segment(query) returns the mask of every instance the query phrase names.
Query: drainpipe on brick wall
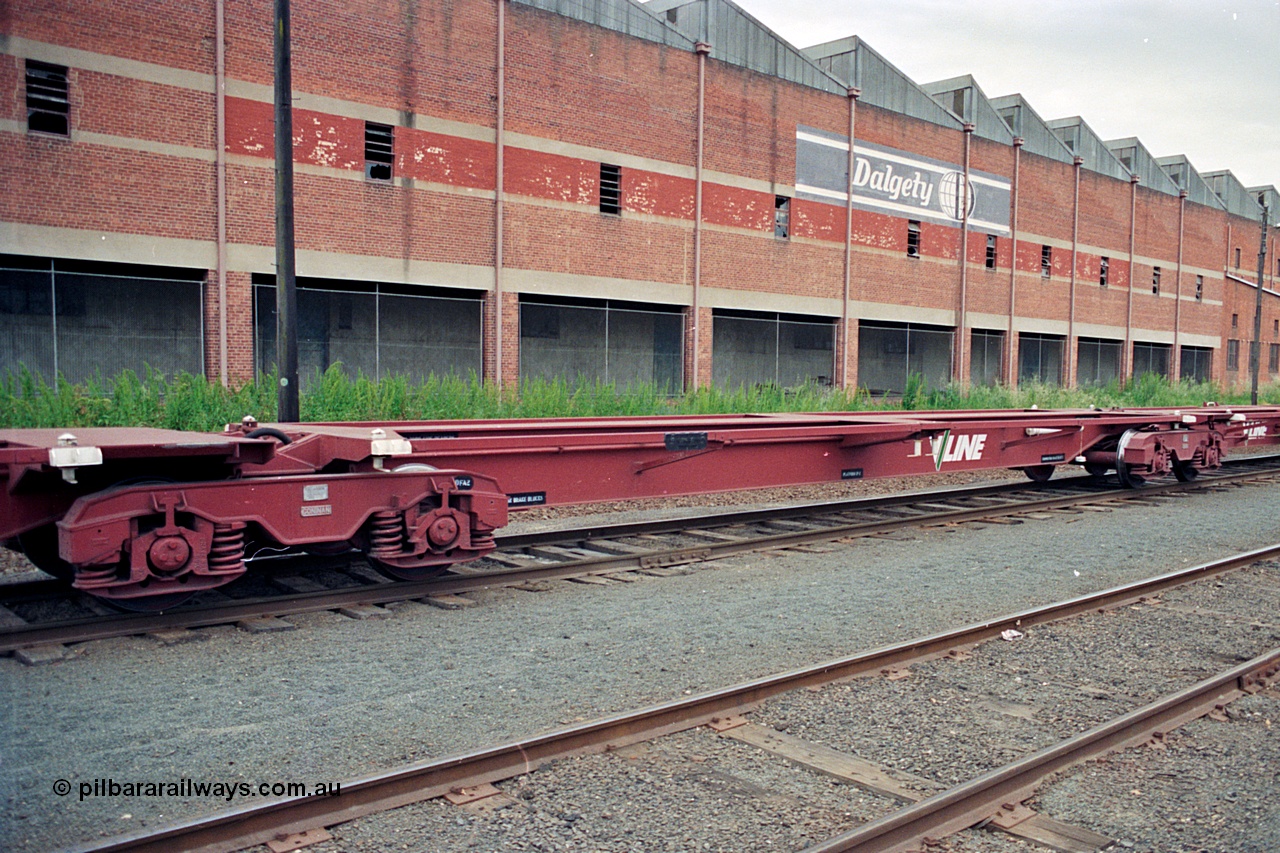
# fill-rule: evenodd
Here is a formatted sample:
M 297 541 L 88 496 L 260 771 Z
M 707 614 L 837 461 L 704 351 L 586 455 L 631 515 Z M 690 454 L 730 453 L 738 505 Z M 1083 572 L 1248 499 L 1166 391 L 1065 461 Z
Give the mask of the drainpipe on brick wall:
M 1079 197 L 1080 175 L 1083 158 L 1077 155 L 1074 159 L 1073 221 L 1069 299 L 1068 333 L 1066 344 L 1066 387 L 1071 388 L 1076 385 L 1076 351 L 1074 325 L 1075 315 L 1079 213 Z
M 495 313 L 494 336 L 494 381 L 498 388 L 504 387 L 503 362 L 504 337 L 503 332 L 503 244 L 504 222 L 505 80 L 505 0 L 497 0 L 496 76 L 495 167 L 495 202 L 494 299 Z
M 846 226 L 844 238 L 845 245 L 843 277 L 843 293 L 841 327 L 842 340 L 840 349 L 841 357 L 839 380 L 841 389 L 848 390 L 850 386 L 849 378 L 850 310 L 852 267 L 852 246 L 853 180 L 855 173 L 855 151 L 856 103 L 861 94 L 861 89 L 851 86 L 847 91 L 849 103 L 849 142 L 847 162 L 846 203 Z
M 1121 362 L 1121 384 L 1127 384 L 1131 378 L 1132 364 L 1133 299 L 1135 284 L 1134 271 L 1136 236 L 1136 192 L 1141 179 L 1137 173 L 1130 173 L 1131 191 L 1131 202 L 1128 259 L 1129 270 L 1128 275 L 1128 292 L 1125 339 Z
M 1260 373 L 1262 310 L 1262 293 L 1264 285 L 1264 274 L 1266 270 L 1269 211 L 1267 205 L 1263 202 L 1261 214 L 1259 247 L 1257 261 L 1257 277 L 1256 300 L 1253 335 L 1253 343 L 1251 349 L 1251 405 L 1258 405 L 1258 388 Z
M 706 59 L 712 46 L 705 42 L 696 42 L 695 47 L 698 64 L 697 115 L 695 169 L 694 247 L 693 280 L 691 314 L 692 322 L 691 337 L 692 357 L 690 361 L 690 375 L 686 380 L 686 388 L 696 390 L 699 386 L 700 348 L 699 344 L 702 222 L 704 135 L 705 78 Z
M 971 139 L 976 126 L 972 123 L 968 122 L 963 124 L 964 142 L 963 184 L 961 192 L 961 228 L 959 254 L 960 273 L 957 341 L 956 380 L 966 388 L 968 384 L 968 374 L 965 357 L 967 350 L 965 331 L 966 327 L 967 301 L 967 243 L 970 199 L 971 195 L 969 186 Z
M 1180 201 L 1175 293 L 1175 318 L 1173 344 L 1171 356 L 1172 362 L 1170 369 L 1172 378 L 1176 382 L 1180 377 L 1180 365 L 1179 356 L 1181 295 L 1183 256 L 1185 208 L 1188 193 L 1184 188 L 1179 195 Z
M 1011 248 L 1009 314 L 1006 347 L 1006 362 L 1005 381 L 1010 388 L 1017 388 L 1017 372 L 1015 368 L 1015 343 L 1017 240 L 1018 228 L 1020 160 L 1020 153 L 1025 141 L 1021 136 L 1013 139 L 1014 153 L 1011 223 Z
M 218 301 L 218 314 L 219 380 L 225 388 L 229 383 L 228 350 L 227 279 L 227 247 L 226 242 L 227 226 L 226 178 L 225 56 L 225 0 L 217 0 L 215 7 L 215 122 L 216 126 L 215 153 L 217 225 L 216 252 Z

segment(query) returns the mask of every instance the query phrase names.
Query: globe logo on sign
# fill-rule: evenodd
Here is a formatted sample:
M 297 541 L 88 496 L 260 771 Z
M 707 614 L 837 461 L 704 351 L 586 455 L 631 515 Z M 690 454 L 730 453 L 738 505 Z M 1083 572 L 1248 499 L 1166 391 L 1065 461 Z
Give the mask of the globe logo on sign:
M 965 182 L 963 174 L 957 171 L 949 171 L 940 178 L 938 188 L 939 202 L 944 213 L 954 219 L 959 220 L 963 218 L 961 203 L 961 194 L 966 183 L 968 188 L 968 209 L 967 213 L 971 215 L 975 206 L 975 194 L 972 182 Z

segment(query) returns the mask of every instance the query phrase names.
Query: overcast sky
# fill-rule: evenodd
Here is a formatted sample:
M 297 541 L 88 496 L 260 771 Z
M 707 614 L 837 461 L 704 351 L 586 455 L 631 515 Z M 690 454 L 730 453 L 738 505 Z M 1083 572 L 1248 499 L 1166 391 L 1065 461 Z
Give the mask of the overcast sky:
M 856 34 L 918 84 L 971 73 L 989 98 L 1020 92 L 1044 120 L 1079 115 L 1104 140 L 1135 136 L 1157 157 L 1184 153 L 1201 173 L 1229 168 L 1246 187 L 1280 185 L 1280 0 L 945 0 L 737 0 L 739 6 L 791 43 L 801 48 Z

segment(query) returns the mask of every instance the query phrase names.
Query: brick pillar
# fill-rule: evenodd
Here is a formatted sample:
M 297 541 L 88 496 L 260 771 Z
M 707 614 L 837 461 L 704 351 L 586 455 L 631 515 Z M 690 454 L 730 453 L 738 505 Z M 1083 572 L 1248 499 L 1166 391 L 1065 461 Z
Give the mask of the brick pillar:
M 250 273 L 229 271 L 226 276 L 227 306 L 227 354 L 228 382 L 233 386 L 245 383 L 253 378 L 255 373 L 253 315 L 253 298 Z M 210 271 L 205 283 L 204 314 L 204 335 L 205 375 L 212 381 L 219 381 L 221 372 L 220 331 L 220 306 L 216 271 Z

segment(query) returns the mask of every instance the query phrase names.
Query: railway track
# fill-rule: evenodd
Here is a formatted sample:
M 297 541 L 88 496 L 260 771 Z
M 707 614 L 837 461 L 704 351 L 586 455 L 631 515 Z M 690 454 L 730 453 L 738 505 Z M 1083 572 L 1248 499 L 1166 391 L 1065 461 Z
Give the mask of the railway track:
M 709 513 L 670 519 L 501 536 L 497 553 L 478 563 L 441 577 L 418 581 L 392 581 L 371 570 L 357 555 L 291 557 L 260 561 L 269 565 L 225 590 L 205 593 L 183 607 L 160 613 L 115 613 L 85 596 L 68 596 L 66 587 L 53 579 L 0 585 L 0 653 L 16 653 L 27 664 L 62 659 L 65 644 L 140 634 L 157 634 L 236 623 L 250 630 L 277 630 L 291 628 L 280 617 L 325 610 L 338 611 L 355 618 L 388 615 L 383 605 L 420 598 L 447 607 L 466 605 L 466 593 L 501 587 L 541 588 L 537 585 L 558 579 L 602 583 L 636 581 L 638 574 L 659 576 L 689 570 L 688 566 L 748 552 L 807 547 L 863 537 L 885 535 L 913 527 L 975 523 L 1017 523 L 1052 518 L 1059 513 L 1106 512 L 1201 490 L 1228 488 L 1243 483 L 1280 477 L 1280 455 L 1240 459 L 1190 482 L 1153 483 L 1140 490 L 1124 489 L 1087 477 L 1064 478 L 1047 484 L 1021 483 L 979 486 L 772 508 Z M 304 568 L 318 565 L 322 571 L 302 574 Z
M 1262 561 L 1280 559 L 1280 544 L 1087 595 L 672 702 L 620 714 L 482 750 L 418 764 L 342 783 L 340 796 L 282 799 L 230 810 L 220 814 L 83 848 L 96 851 L 236 850 L 299 833 L 298 842 L 326 838 L 325 828 L 418 801 L 443 797 L 468 808 L 494 797 L 520 805 L 493 784 L 516 777 L 536 780 L 538 767 L 572 757 L 616 751 L 694 728 L 739 740 L 775 756 L 909 806 L 884 808 L 877 818 L 809 847 L 809 853 L 919 849 L 919 845 L 977 824 L 1033 840 L 1072 835 L 1076 846 L 1059 846 L 1067 850 L 1101 850 L 1113 843 L 1104 836 L 1033 813 L 1023 803 L 1047 777 L 1082 761 L 1167 735 L 1173 728 L 1207 714 L 1219 714 L 1234 699 L 1265 689 L 1280 677 L 1280 649 L 1267 649 L 1198 681 L 952 787 L 932 785 L 933 792 L 914 793 L 898 773 L 804 742 L 747 718 L 780 697 L 809 694 L 860 676 L 890 675 L 940 659 L 963 661 L 981 645 L 1016 632 L 1032 632 L 1077 616 L 1116 611 L 1141 602 L 1143 614 L 1162 613 L 1160 597 L 1179 587 L 1216 578 Z

